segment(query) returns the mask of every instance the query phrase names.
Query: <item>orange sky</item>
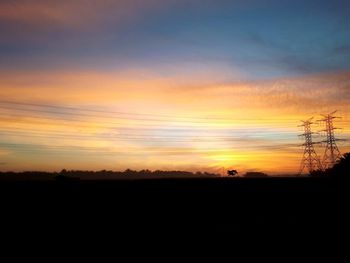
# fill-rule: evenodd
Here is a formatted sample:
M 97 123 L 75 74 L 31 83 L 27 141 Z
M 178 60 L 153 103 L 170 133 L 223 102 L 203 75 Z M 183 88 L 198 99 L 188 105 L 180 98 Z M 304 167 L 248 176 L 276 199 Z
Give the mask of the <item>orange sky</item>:
M 204 75 L 192 78 L 163 77 L 143 71 L 118 73 L 84 72 L 32 72 L 8 72 L 1 76 L 1 144 L 2 170 L 19 170 L 102 169 L 122 170 L 127 168 L 138 169 L 169 169 L 202 170 L 221 172 L 222 168 L 235 168 L 242 172 L 256 170 L 272 173 L 292 173 L 297 171 L 302 153 L 301 142 L 297 135 L 302 131 L 297 127 L 300 119 L 304 119 L 338 109 L 338 115 L 344 117 L 336 123 L 342 130 L 339 134 L 340 138 L 349 137 L 349 98 L 346 91 L 346 86 L 350 79 L 349 72 L 260 81 L 240 81 L 228 83 L 211 83 L 211 76 Z M 338 146 L 343 153 L 350 149 L 345 142 Z M 322 129 L 319 123 L 315 123 L 315 131 Z M 317 150 L 322 157 L 322 148 L 318 146 Z M 314 140 L 323 140 L 318 135 Z
M 345 1 L 335 0 L 330 3 L 315 0 L 269 1 L 157 0 L 60 0 L 11 0 L 0 2 L 0 171 L 20 170 L 103 169 L 178 169 L 182 170 L 220 172 L 224 169 L 237 169 L 242 174 L 247 171 L 261 171 L 273 174 L 297 173 L 302 153 L 299 124 L 301 120 L 315 116 L 314 132 L 324 128 L 317 120 L 323 114 L 338 110 L 335 126 L 344 128 L 336 131 L 339 138 L 349 139 L 350 127 L 350 63 L 349 4 Z M 338 143 L 342 153 L 350 150 L 349 142 Z M 317 146 L 316 150 L 322 158 L 324 148 Z M 319 135 L 315 135 L 315 141 L 324 140 Z

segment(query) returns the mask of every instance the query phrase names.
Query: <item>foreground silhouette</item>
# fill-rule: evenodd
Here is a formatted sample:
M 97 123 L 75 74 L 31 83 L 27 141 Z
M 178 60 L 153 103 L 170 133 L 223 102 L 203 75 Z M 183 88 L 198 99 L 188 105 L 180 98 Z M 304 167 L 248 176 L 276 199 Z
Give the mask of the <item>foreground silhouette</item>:
M 269 176 L 265 173 L 261 172 L 247 172 L 244 176 L 248 178 L 262 178 L 267 177 Z
M 236 170 L 228 170 L 227 173 L 228 176 L 236 176 L 238 173 L 238 171 Z
M 277 240 L 294 236 L 298 238 L 322 238 L 327 235 L 331 235 L 333 240 L 337 234 L 346 235 L 346 228 L 350 219 L 347 210 L 350 191 L 347 184 L 329 177 L 319 178 L 304 177 L 300 178 L 242 178 L 178 178 L 147 180 L 67 180 L 57 181 L 53 180 L 33 181 L 1 181 L 0 186 L 0 200 L 2 200 L 2 215 L 0 222 L 11 236 L 41 236 L 43 241 L 61 235 L 66 240 L 83 239 L 87 236 L 96 236 L 96 242 L 107 237 L 150 236 L 162 239 L 174 236 L 186 237 L 184 236 L 198 237 L 211 235 L 232 237 L 243 242 L 245 237 L 247 242 L 268 236 Z
M 264 242 L 267 236 L 279 241 L 296 238 L 299 245 L 302 240 L 327 244 L 331 241 L 347 239 L 350 219 L 347 207 L 350 197 L 349 184 L 337 178 L 346 176 L 349 170 L 349 154 L 346 154 L 332 170 L 324 172 L 333 176 L 282 178 L 270 177 L 255 173 L 253 177 L 221 178 L 214 176 L 210 178 L 204 177 L 205 173 L 189 173 L 193 178 L 170 178 L 165 176 L 156 180 L 108 180 L 107 174 L 115 172 L 106 171 L 94 172 L 64 171 L 54 174 L 62 179 L 35 181 L 0 181 L 0 200 L 3 200 L 1 209 L 3 215 L 0 219 L 0 224 L 6 226 L 1 235 L 20 238 L 38 236 L 44 241 L 63 236 L 66 243 L 71 240 L 99 242 L 108 238 L 133 237 L 134 243 L 140 237 L 146 237 L 148 243 L 149 236 L 157 237 L 161 240 L 177 237 L 192 237 L 199 238 L 208 236 L 233 238 L 245 244 Z M 65 180 L 73 174 L 78 178 L 83 178 L 85 174 L 104 175 L 107 180 Z M 122 175 L 132 179 L 141 172 L 126 170 Z M 167 172 L 144 170 L 141 174 L 158 174 L 167 175 Z M 40 173 L 41 178 L 53 175 L 48 173 Z M 26 173 L 26 176 L 34 176 L 36 173 Z
M 207 172 L 201 172 L 173 171 L 167 171 L 157 170 L 153 171 L 147 170 L 141 170 L 139 171 L 128 169 L 122 172 L 118 171 L 109 171 L 105 170 L 97 171 L 92 171 L 70 170 L 63 169 L 60 173 L 54 172 L 21 172 L 17 173 L 13 172 L 0 172 L 0 180 L 16 180 L 21 181 L 40 180 L 54 180 L 58 181 L 77 180 L 106 180 L 129 179 L 151 179 L 174 178 L 215 178 L 220 177 L 220 174 L 211 173 Z
M 338 161 L 334 166 L 325 170 L 320 170 L 312 171 L 310 174 L 311 177 L 328 177 L 341 179 L 345 179 L 349 178 L 350 174 L 350 153 L 345 153 Z

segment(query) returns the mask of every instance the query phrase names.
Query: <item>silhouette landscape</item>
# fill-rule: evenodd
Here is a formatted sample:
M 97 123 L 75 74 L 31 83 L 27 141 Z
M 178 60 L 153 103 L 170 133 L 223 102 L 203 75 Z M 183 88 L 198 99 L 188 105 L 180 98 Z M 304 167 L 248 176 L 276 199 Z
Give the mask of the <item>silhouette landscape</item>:
M 57 247 L 58 252 L 81 242 L 99 241 L 119 236 L 122 240 L 144 238 L 141 243 L 149 243 L 149 236 L 163 240 L 177 236 L 187 241 L 193 239 L 217 241 L 225 237 L 245 245 L 266 243 L 265 238 L 319 242 L 323 244 L 347 238 L 350 219 L 346 208 L 349 200 L 350 134 L 350 3 L 344 0 L 323 1 L 311 0 L 279 1 L 199 0 L 75 0 L 8 0 L 0 2 L 0 171 L 1 228 L 5 240 L 32 244 L 34 235 L 46 243 L 59 237 L 66 240 Z
M 59 173 L 39 173 L 35 172 L 17 173 L 0 173 L 0 196 L 2 200 L 11 200 L 4 203 L 3 209 L 9 216 L 2 219 L 4 223 L 19 224 L 16 231 L 30 235 L 38 229 L 46 228 L 54 222 L 60 222 L 59 227 L 53 230 L 56 236 L 66 235 L 72 230 L 76 238 L 83 237 L 85 229 L 89 228 L 89 234 L 102 238 L 102 234 L 145 237 L 149 235 L 163 239 L 187 236 L 193 238 L 213 237 L 218 238 L 229 238 L 233 235 L 242 242 L 248 242 L 253 237 L 260 241 L 263 236 L 268 235 L 272 238 L 282 240 L 296 240 L 301 237 L 307 240 L 320 241 L 324 238 L 345 238 L 347 234 L 347 226 L 350 219 L 346 209 L 349 196 L 348 186 L 349 182 L 350 154 L 346 153 L 334 166 L 324 171 L 314 171 L 307 176 L 272 177 L 260 172 L 249 172 L 244 176 L 221 177 L 217 174 L 184 172 L 178 171 L 138 171 L 127 170 L 123 172 L 101 171 L 97 172 L 87 171 L 69 171 L 63 170 Z M 31 228 L 19 223 L 24 217 Z M 42 238 L 50 238 L 46 233 L 42 233 Z M 44 222 L 42 217 L 52 219 Z M 80 223 L 72 225 L 72 220 Z

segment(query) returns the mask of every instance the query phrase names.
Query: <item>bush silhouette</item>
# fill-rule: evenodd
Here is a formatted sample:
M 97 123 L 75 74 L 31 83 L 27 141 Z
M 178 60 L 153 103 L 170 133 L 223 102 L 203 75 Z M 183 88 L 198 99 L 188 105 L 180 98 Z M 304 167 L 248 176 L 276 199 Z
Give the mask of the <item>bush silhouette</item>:
M 331 175 L 335 177 L 344 177 L 349 175 L 350 169 L 350 153 L 347 153 L 342 156 L 342 157 L 334 166 L 331 170 Z
M 350 171 L 350 153 L 345 153 L 332 168 L 327 169 L 323 171 L 321 170 L 312 171 L 310 174 L 311 177 L 328 177 L 341 178 L 345 178 L 349 175 Z
M 268 177 L 268 175 L 262 172 L 248 172 L 243 176 L 246 177 L 251 178 L 264 177 Z

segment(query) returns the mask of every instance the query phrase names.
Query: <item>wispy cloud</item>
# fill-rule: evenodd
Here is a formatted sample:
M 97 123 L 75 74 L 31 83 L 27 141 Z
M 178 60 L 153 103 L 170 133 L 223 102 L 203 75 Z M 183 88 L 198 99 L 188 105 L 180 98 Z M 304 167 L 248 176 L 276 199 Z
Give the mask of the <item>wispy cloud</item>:
M 178 167 L 191 169 L 235 166 L 248 170 L 261 167 L 267 171 L 281 168 L 280 158 L 287 160 L 285 164 L 292 171 L 299 162 L 298 120 L 337 110 L 343 119 L 339 120 L 345 136 L 350 134 L 350 63 L 347 2 L 334 0 L 336 4 L 317 1 L 270 1 L 158 0 L 143 1 L 139 0 L 87 0 L 67 1 L 21 0 L 13 1 L 5 0 L 0 2 L 0 140 L 6 164 L 1 167 L 41 167 L 46 169 L 79 168 L 104 168 L 121 169 L 129 167 L 151 168 Z
M 335 48 L 334 47 L 334 52 L 340 54 L 344 55 L 345 54 L 349 54 L 350 52 L 350 44 L 348 45 L 342 45 Z
M 56 159 L 59 163 L 73 165 L 72 156 L 80 156 L 77 164 L 97 157 L 96 169 L 101 168 L 114 157 L 123 159 L 123 165 L 119 164 L 113 168 L 140 167 L 137 161 L 141 158 L 145 161 L 147 168 L 164 167 L 170 162 L 172 167 L 191 167 L 194 162 L 198 167 L 235 166 L 248 170 L 259 166 L 266 171 L 275 171 L 283 165 L 274 161 L 284 155 L 289 161 L 285 164 L 289 167 L 296 167 L 299 161 L 298 120 L 337 109 L 344 118 L 340 124 L 344 129 L 344 136 L 348 136 L 350 105 L 349 88 L 350 74 L 346 72 L 314 75 L 293 78 L 275 79 L 260 81 L 246 81 L 210 83 L 210 79 L 185 78 L 179 81 L 176 76 L 163 76 L 148 72 L 108 73 L 90 72 L 47 72 L 18 74 L 17 78 L 5 73 L 1 78 L 1 118 L 2 132 L 1 138 L 9 144 L 3 146 L 22 162 L 26 157 L 38 166 L 40 160 L 34 156 L 46 156 L 47 160 Z
M 17 23 L 22 23 L 29 26 L 33 26 L 37 29 L 44 27 L 52 27 L 56 26 L 65 27 L 84 28 L 89 27 L 110 21 L 119 22 L 133 18 L 143 12 L 147 12 L 147 9 L 157 8 L 158 6 L 162 6 L 162 1 L 156 0 L 145 1 L 137 0 L 128 1 L 124 0 L 112 1 L 114 0 L 78 0 L 74 1 L 64 0 L 61 1 L 33 0 L 26 1 L 20 0 L 14 1 L 2 1 L 0 5 L 0 17 L 1 21 L 7 21 Z

